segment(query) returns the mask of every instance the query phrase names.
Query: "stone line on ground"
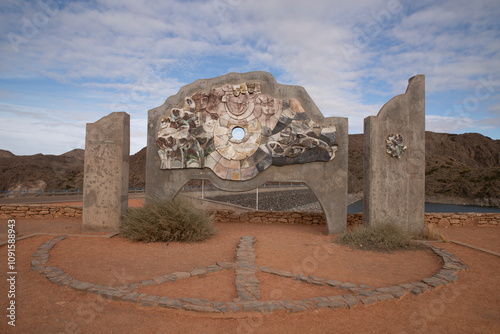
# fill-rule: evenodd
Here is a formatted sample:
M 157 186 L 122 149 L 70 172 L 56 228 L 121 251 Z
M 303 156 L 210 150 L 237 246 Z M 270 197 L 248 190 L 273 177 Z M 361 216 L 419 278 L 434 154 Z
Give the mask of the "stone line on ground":
M 436 274 L 420 281 L 379 288 L 374 288 L 364 284 L 357 284 L 284 271 L 256 265 L 254 245 L 256 241 L 254 236 L 243 236 L 237 246 L 236 263 L 228 262 L 221 262 L 205 267 L 199 267 L 187 272 L 176 272 L 149 280 L 113 287 L 95 284 L 78 280 L 69 274 L 58 268 L 45 266 L 50 258 L 49 252 L 57 243 L 68 237 L 64 235 L 55 238 L 41 245 L 33 256 L 31 264 L 31 269 L 45 277 L 55 284 L 62 286 L 68 286 L 76 290 L 97 294 L 106 299 L 132 303 L 147 307 L 159 307 L 209 313 L 232 313 L 244 311 L 253 311 L 267 313 L 278 311 L 294 312 L 326 308 L 334 309 L 341 308 L 351 308 L 359 304 L 368 305 L 392 299 L 400 299 L 409 295 L 417 296 L 421 294 L 452 283 L 458 280 L 458 271 L 469 269 L 458 257 L 443 249 L 434 246 L 426 241 L 422 243 L 431 248 L 443 261 L 443 266 Z M 231 302 L 214 301 L 198 298 L 171 298 L 166 296 L 148 295 L 136 291 L 143 287 L 163 284 L 217 272 L 223 270 L 236 270 L 236 288 L 239 296 Z M 308 284 L 331 287 L 342 294 L 299 300 L 276 300 L 260 301 L 259 281 L 255 275 L 258 271 L 269 274 L 277 275 L 281 277 L 301 281 Z
M 466 247 L 476 250 L 484 252 L 488 254 L 500 257 L 500 254 L 486 249 L 474 246 L 464 243 L 453 240 L 450 240 L 450 242 Z
M 254 248 L 255 238 L 251 236 L 243 236 L 241 239 L 237 247 L 236 260 L 237 265 L 235 270 L 236 276 L 235 283 L 238 296 L 237 301 L 255 301 L 260 299 L 260 292 L 259 285 L 260 283 L 255 275 L 258 269 L 257 265 L 255 263 L 255 253 Z

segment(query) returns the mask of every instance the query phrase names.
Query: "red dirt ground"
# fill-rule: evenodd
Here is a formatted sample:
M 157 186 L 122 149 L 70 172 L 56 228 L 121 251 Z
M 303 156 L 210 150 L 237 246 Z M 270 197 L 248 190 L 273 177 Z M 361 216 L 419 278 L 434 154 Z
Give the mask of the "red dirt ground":
M 16 328 L 7 325 L 6 311 L 8 287 L 4 279 L 0 284 L 2 318 L 0 325 L 0 333 L 304 333 L 500 333 L 500 257 L 450 243 L 436 243 L 458 256 L 470 269 L 459 273 L 459 282 L 424 294 L 367 306 L 359 305 L 352 309 L 308 311 L 290 314 L 283 312 L 266 315 L 255 313 L 238 313 L 230 316 L 208 315 L 190 312 L 136 306 L 126 303 L 103 300 L 98 296 L 58 286 L 30 270 L 31 256 L 41 244 L 54 236 L 37 236 L 17 242 Z M 325 235 L 325 226 L 242 224 L 217 223 L 218 231 L 212 238 L 197 244 L 140 244 L 120 238 L 69 237 L 55 246 L 48 265 L 57 266 L 80 280 L 115 285 L 147 279 L 170 273 L 213 264 L 217 261 L 235 261 L 235 246 L 242 235 L 256 235 L 256 262 L 260 265 L 338 280 L 377 286 L 383 286 L 414 281 L 432 275 L 440 268 L 439 258 L 427 250 L 405 251 L 389 254 L 361 251 L 331 243 L 334 237 Z M 234 274 L 231 270 L 169 284 L 142 288 L 140 292 L 167 295 L 174 298 L 193 297 L 225 301 L 235 298 Z M 329 288 L 312 286 L 259 272 L 261 299 L 299 299 L 320 296 L 331 295 Z M 499 252 L 500 229 L 484 227 L 460 227 L 441 230 L 447 238 Z M 16 223 L 20 234 L 27 234 L 39 231 L 64 234 L 81 232 L 81 219 L 17 219 Z M 0 263 L 7 263 L 7 246 L 0 246 Z M 5 232 L 4 219 L 0 232 Z

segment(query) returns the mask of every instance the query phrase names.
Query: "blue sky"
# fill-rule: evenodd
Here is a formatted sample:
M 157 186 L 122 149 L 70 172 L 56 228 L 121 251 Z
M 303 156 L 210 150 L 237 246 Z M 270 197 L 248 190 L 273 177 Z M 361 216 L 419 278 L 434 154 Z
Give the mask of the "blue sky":
M 376 114 L 389 99 L 405 91 L 408 79 L 417 74 L 426 74 L 426 130 L 453 133 L 478 132 L 495 139 L 500 139 L 500 9 L 497 0 L 461 1 L 358 0 L 354 1 L 242 0 L 175 1 L 123 0 L 66 1 L 57 0 L 2 0 L 0 12 L 0 147 L 19 155 L 40 154 L 60 154 L 75 148 L 84 148 L 86 123 L 91 123 L 114 111 L 125 111 L 131 115 L 131 154 L 146 146 L 147 111 L 160 105 L 183 86 L 197 79 L 215 77 L 229 72 L 270 71 L 280 83 L 304 86 L 324 115 L 349 117 L 349 133 L 362 133 L 364 117 Z

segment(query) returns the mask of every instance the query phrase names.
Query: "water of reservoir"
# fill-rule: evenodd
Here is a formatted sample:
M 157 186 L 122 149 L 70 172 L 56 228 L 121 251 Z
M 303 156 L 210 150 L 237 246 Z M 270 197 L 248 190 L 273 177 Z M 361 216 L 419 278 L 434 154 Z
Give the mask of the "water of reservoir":
M 445 204 L 429 203 L 425 203 L 425 213 L 457 213 L 461 212 L 490 213 L 500 213 L 500 208 L 491 207 L 471 206 L 457 205 Z M 348 206 L 348 213 L 352 214 L 354 213 L 363 212 L 363 201 L 358 201 Z

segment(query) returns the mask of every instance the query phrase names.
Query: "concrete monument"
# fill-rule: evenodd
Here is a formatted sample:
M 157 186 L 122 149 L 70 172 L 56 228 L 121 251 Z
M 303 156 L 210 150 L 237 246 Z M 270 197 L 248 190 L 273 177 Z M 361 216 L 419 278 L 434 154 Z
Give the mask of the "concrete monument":
M 128 192 L 130 148 L 130 116 L 124 112 L 115 112 L 94 123 L 88 123 L 86 130 L 86 139 L 84 173 L 83 222 L 83 231 L 106 231 L 113 232 L 119 230 L 120 220 L 121 215 L 127 210 L 128 202 Z
M 172 198 L 189 179 L 208 179 L 220 189 L 231 191 L 241 191 L 253 189 L 268 181 L 290 181 L 305 182 L 315 194 L 324 210 L 329 233 L 339 233 L 346 227 L 347 163 L 347 118 L 324 117 L 303 87 L 280 85 L 268 72 L 251 72 L 243 74 L 233 73 L 207 80 L 199 80 L 182 88 L 176 95 L 168 98 L 162 106 L 148 111 L 148 140 L 146 186 L 146 198 Z
M 397 96 L 384 105 L 377 115 L 365 118 L 364 127 L 364 208 L 363 221 L 366 226 L 374 226 L 386 223 L 395 224 L 409 231 L 419 231 L 424 229 L 425 189 L 425 75 L 418 75 L 409 79 L 409 83 L 405 94 Z

